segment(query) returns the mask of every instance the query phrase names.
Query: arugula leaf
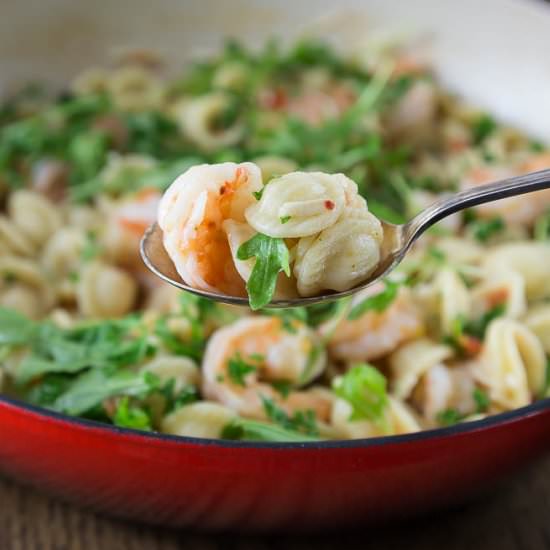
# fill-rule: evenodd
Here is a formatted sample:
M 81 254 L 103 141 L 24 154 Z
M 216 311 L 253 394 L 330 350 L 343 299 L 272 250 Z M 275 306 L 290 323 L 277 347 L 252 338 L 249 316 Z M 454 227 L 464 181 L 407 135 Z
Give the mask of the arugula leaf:
M 366 363 L 354 365 L 341 377 L 334 380 L 333 385 L 333 389 L 336 395 L 349 402 L 352 406 L 352 414 L 349 420 L 357 420 L 366 419 L 376 421 L 382 420 L 388 402 L 388 398 L 386 388 L 387 383 L 385 377 L 374 367 Z
M 119 402 L 112 420 L 115 425 L 120 427 L 129 428 L 140 430 L 152 430 L 152 424 L 151 417 L 144 408 L 133 405 L 130 405 L 129 397 L 125 396 Z
M 290 278 L 289 252 L 283 239 L 270 237 L 260 233 L 258 233 L 240 246 L 237 252 L 237 258 L 244 261 L 255 256 L 256 260 L 246 287 L 249 295 L 250 306 L 253 310 L 257 310 L 268 304 L 271 300 L 275 290 L 278 273 L 282 271 Z
M 93 368 L 77 376 L 67 390 L 54 401 L 52 408 L 57 411 L 72 415 L 80 415 L 101 404 L 105 399 L 115 396 L 130 396 L 143 398 L 157 388 L 157 383 L 151 373 L 143 372 L 135 372 L 128 370 L 119 370 L 115 372 L 107 368 Z
M 473 398 L 476 404 L 476 413 L 483 413 L 487 411 L 490 405 L 490 399 L 487 393 L 483 390 L 479 388 L 475 388 L 473 392 Z
M 134 317 L 119 320 L 93 323 L 86 323 L 68 330 L 61 329 L 48 322 L 39 323 L 31 339 L 27 342 L 29 346 L 29 353 L 22 361 L 17 370 L 16 383 L 22 384 L 48 373 L 76 373 L 88 367 L 107 367 L 116 368 L 137 364 L 154 351 L 142 328 Z
M 235 356 L 229 359 L 228 364 L 228 375 L 232 382 L 236 384 L 245 387 L 245 379 L 248 374 L 257 370 L 257 367 L 246 362 L 237 351 Z
M 383 291 L 375 295 L 368 297 L 352 308 L 348 316 L 348 320 L 356 320 L 369 311 L 381 312 L 387 309 L 396 298 L 401 284 L 387 279 L 384 281 L 385 287 Z
M 221 438 L 231 440 L 241 440 L 275 442 L 307 442 L 320 441 L 320 438 L 280 427 L 272 424 L 253 420 L 237 419 L 228 424 L 223 430 Z
M 14 345 L 14 346 L 26 344 L 34 333 L 36 327 L 35 323 L 17 312 L 6 308 L 0 308 L 0 345 Z

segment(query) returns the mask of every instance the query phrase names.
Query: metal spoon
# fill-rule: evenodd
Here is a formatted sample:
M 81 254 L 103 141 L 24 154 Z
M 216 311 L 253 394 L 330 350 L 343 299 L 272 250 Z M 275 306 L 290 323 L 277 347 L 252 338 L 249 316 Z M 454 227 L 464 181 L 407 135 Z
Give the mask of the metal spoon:
M 413 243 L 421 234 L 438 221 L 458 211 L 481 204 L 535 191 L 550 188 L 550 169 L 506 179 L 458 193 L 435 202 L 406 223 L 401 225 L 392 224 L 381 220 L 384 232 L 384 237 L 381 249 L 381 259 L 377 268 L 366 281 L 351 289 L 341 292 L 331 292 L 318 296 L 273 301 L 266 307 L 277 308 L 305 306 L 334 300 L 354 294 L 372 284 L 392 271 L 402 260 Z M 140 243 L 140 250 L 142 258 L 148 268 L 163 280 L 183 290 L 220 302 L 236 305 L 248 306 L 248 298 L 238 297 L 200 290 L 187 285 L 179 276 L 163 245 L 163 233 L 156 223 L 147 229 Z

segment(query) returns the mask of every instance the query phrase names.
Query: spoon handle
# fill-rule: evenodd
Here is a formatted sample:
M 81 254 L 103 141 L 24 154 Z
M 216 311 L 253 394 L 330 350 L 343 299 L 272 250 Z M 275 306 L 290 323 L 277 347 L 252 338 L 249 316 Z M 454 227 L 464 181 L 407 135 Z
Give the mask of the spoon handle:
M 544 170 L 509 178 L 454 194 L 453 196 L 438 200 L 417 215 L 404 226 L 405 237 L 408 245 L 418 238 L 423 232 L 438 221 L 458 211 L 481 204 L 544 189 L 550 188 L 550 169 Z

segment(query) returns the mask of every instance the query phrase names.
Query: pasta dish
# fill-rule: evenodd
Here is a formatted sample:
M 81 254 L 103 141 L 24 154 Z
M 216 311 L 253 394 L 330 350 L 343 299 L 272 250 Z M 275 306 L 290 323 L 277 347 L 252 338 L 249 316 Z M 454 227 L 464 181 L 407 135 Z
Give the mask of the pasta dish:
M 0 105 L 0 386 L 2 393 L 54 411 L 129 428 L 196 437 L 272 441 L 310 441 L 395 435 L 471 421 L 523 406 L 547 395 L 550 339 L 550 190 L 488 204 L 456 214 L 427 231 L 392 275 L 354 296 L 333 303 L 281 310 L 263 308 L 275 296 L 313 296 L 324 291 L 349 289 L 367 278 L 377 265 L 382 234 L 379 219 L 401 224 L 442 195 L 518 174 L 550 168 L 550 149 L 445 91 L 412 44 L 394 43 L 345 55 L 320 42 L 304 40 L 287 49 L 272 40 L 256 51 L 230 41 L 218 55 L 191 64 L 179 78 L 167 78 L 159 60 L 143 51 L 129 54 L 107 67 L 87 69 L 59 94 L 33 83 L 13 92 Z M 158 218 L 165 235 L 165 246 L 183 279 L 192 286 L 250 298 L 251 309 L 218 304 L 174 289 L 149 273 L 139 258 L 138 243 L 145 229 Z

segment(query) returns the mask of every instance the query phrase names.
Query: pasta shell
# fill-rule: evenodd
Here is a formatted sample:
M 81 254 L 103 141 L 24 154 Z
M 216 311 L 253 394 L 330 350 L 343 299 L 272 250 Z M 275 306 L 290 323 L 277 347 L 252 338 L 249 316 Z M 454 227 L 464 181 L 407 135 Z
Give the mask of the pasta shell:
M 260 201 L 250 206 L 246 211 L 245 215 L 248 222 L 256 231 L 273 237 L 288 238 L 297 238 L 310 236 L 318 233 L 332 225 L 338 220 L 347 202 L 357 195 L 357 186 L 353 181 L 341 174 L 330 175 L 320 172 L 293 172 L 272 180 L 265 187 Z
M 500 318 L 491 322 L 487 330 L 485 343 L 482 355 L 474 370 L 475 377 L 488 388 L 490 399 L 506 409 L 512 409 L 529 404 L 533 395 L 537 395 L 543 390 L 546 374 L 546 358 L 541 344 L 533 332 L 515 320 Z
M 450 347 L 436 343 L 424 338 L 407 343 L 392 354 L 388 359 L 392 375 L 392 392 L 398 399 L 405 399 L 409 397 L 421 377 L 432 367 L 449 358 L 453 355 L 453 351 Z

